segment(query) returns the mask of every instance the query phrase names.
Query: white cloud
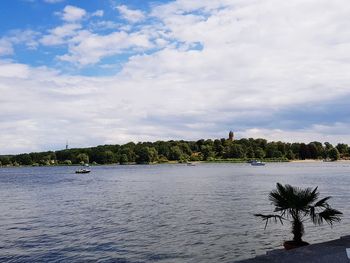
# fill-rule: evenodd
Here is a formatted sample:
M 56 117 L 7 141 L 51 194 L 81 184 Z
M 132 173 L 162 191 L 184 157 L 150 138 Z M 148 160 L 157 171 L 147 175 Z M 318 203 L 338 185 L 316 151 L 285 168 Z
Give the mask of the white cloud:
M 67 61 L 81 65 L 85 65 L 98 63 L 103 57 L 119 54 L 127 49 L 134 48 L 139 48 L 143 49 L 150 48 L 152 44 L 150 42 L 147 35 L 137 33 L 133 33 L 129 34 L 125 32 L 116 32 L 106 35 L 102 35 L 94 34 L 88 31 L 80 31 L 79 34 L 70 40 L 69 54 L 57 57 L 63 61 Z
M 87 13 L 84 9 L 77 7 L 69 5 L 67 5 L 64 9 L 62 14 L 61 15 L 63 20 L 67 22 L 75 22 L 81 20 Z
M 108 20 L 104 20 L 100 21 L 95 21 L 90 24 L 91 29 L 96 31 L 103 30 L 115 30 L 123 27 L 122 26 L 122 25 L 113 21 Z
M 0 63 L 0 77 L 11 78 L 28 78 L 29 74 L 29 68 L 28 66 L 23 64 L 9 63 Z
M 124 19 L 128 20 L 130 22 L 135 23 L 141 21 L 145 19 L 145 15 L 144 14 L 141 10 L 136 10 L 130 9 L 126 6 L 124 5 L 120 5 L 116 7 L 116 8 Z
M 64 21 L 63 25 L 58 26 L 52 29 L 48 30 L 48 34 L 44 35 L 40 40 L 40 43 L 46 46 L 53 46 L 57 45 L 70 44 L 70 40 L 78 34 L 82 28 L 81 22 L 80 20 L 85 17 L 101 17 L 105 14 L 103 10 L 98 10 L 90 14 L 88 14 L 85 10 L 81 8 L 68 5 L 64 8 L 63 13 L 58 13 Z M 101 24 L 98 24 L 104 21 L 98 21 L 91 24 L 91 28 L 95 27 Z M 104 24 L 102 23 L 101 26 L 113 26 L 109 23 Z
M 253 138 L 264 138 L 270 141 L 299 142 L 303 142 L 307 143 L 312 141 L 329 142 L 335 144 L 342 142 L 350 143 L 350 134 L 345 131 L 349 130 L 350 126 L 348 123 L 336 123 L 333 125 L 314 125 L 305 129 L 295 130 L 271 129 L 264 129 L 256 128 L 244 130 L 237 133 L 238 137 Z
M 106 34 L 100 34 L 88 30 L 78 23 L 65 24 L 52 30 L 40 40 L 45 45 L 67 44 L 67 53 L 58 58 L 81 66 L 96 64 L 104 58 L 133 51 L 129 60 L 123 64 L 122 70 L 115 76 L 93 78 L 63 75 L 51 71 L 8 62 L 0 64 L 0 119 L 9 121 L 0 122 L 0 149 L 2 153 L 13 151 L 27 151 L 57 146 L 60 142 L 63 148 L 67 138 L 75 147 L 107 143 L 122 143 L 129 140 L 190 139 L 226 136 L 227 130 L 234 129 L 240 137 L 264 137 L 272 140 L 295 141 L 342 141 L 350 143 L 350 130 L 345 117 L 339 116 L 347 107 L 340 108 L 330 120 L 322 119 L 322 112 L 318 116 L 321 120 L 307 119 L 302 116 L 282 116 L 280 112 L 292 112 L 307 105 L 323 105 L 326 101 L 332 109 L 340 99 L 350 98 L 350 33 L 350 7 L 345 0 L 328 1 L 324 0 L 296 0 L 291 2 L 272 0 L 262 1 L 254 0 L 200 1 L 180 0 L 154 7 L 150 13 L 152 21 L 147 20 L 128 31 L 117 31 Z M 302 123 L 305 127 L 282 126 L 281 122 Z M 114 63 L 110 57 L 108 68 Z M 156 47 L 156 51 L 144 53 Z M 29 129 L 21 129 L 25 123 Z M 8 145 L 9 138 L 14 146 Z
M 68 39 L 76 35 L 79 29 L 81 29 L 81 24 L 70 23 L 69 24 L 65 24 L 61 26 L 59 26 L 53 29 L 49 30 L 49 34 L 43 36 L 40 40 L 40 42 L 44 45 L 49 46 L 56 45 L 60 45 L 66 43 L 67 43 Z
M 1 38 L 0 41 L 0 56 L 9 55 L 13 54 L 13 51 L 14 53 L 12 42 L 5 38 Z
M 40 33 L 32 31 L 33 30 L 12 30 L 5 36 L 1 38 L 0 39 L 0 56 L 11 55 L 15 54 L 15 48 L 14 50 L 15 45 L 23 44 L 24 45 L 29 49 L 33 50 L 37 48 L 38 44 L 37 39 L 39 37 Z
M 38 40 L 37 40 L 41 35 L 40 33 L 32 30 L 11 30 L 6 38 L 13 44 L 24 44 L 28 49 L 35 50 L 38 46 Z
M 94 12 L 90 15 L 92 16 L 101 17 L 103 17 L 104 13 L 104 11 L 102 10 L 98 10 Z

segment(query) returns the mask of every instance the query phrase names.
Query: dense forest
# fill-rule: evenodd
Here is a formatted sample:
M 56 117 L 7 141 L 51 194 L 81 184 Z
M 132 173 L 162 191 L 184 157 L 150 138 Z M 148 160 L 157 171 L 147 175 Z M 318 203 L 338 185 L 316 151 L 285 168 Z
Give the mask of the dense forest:
M 237 162 L 248 161 L 254 159 L 269 161 L 280 161 L 314 159 L 324 159 L 331 160 L 346 159 L 350 157 L 350 149 L 348 145 L 340 143 L 335 146 L 329 143 L 311 142 L 307 144 L 302 143 L 269 142 L 264 139 L 256 139 L 250 138 L 237 140 L 221 139 L 212 139 L 193 141 L 165 141 L 130 143 L 122 145 L 105 145 L 88 148 L 79 148 L 45 152 L 37 152 L 14 155 L 4 155 L 0 156 L 0 165 L 5 166 L 31 165 L 35 166 L 44 165 L 52 165 L 91 164 L 128 164 L 132 163 L 141 164 L 176 162 L 210 161 L 221 162 Z

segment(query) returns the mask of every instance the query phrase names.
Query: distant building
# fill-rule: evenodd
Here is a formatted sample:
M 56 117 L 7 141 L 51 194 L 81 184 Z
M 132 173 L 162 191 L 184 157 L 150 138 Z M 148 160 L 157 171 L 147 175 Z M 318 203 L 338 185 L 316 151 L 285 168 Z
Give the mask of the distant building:
M 69 148 L 68 143 L 68 141 L 66 141 L 66 145 L 65 149 L 67 150 Z
M 229 140 L 232 141 L 234 140 L 234 134 L 231 130 L 229 133 Z

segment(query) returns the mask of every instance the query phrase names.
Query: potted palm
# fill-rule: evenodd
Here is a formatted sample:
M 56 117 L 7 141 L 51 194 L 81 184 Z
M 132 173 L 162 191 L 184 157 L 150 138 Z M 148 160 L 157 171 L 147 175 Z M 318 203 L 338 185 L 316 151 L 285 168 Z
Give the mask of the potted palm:
M 277 182 L 276 189 L 271 191 L 269 195 L 269 199 L 275 207 L 274 212 L 276 214 L 255 214 L 255 216 L 262 218 L 265 223 L 265 230 L 269 221 L 280 222 L 282 225 L 284 221 L 288 221 L 291 223 L 292 227 L 293 240 L 284 242 L 285 249 L 290 249 L 308 245 L 308 243 L 303 241 L 302 237 L 304 233 L 304 223 L 306 220 L 310 220 L 316 225 L 320 225 L 326 222 L 332 226 L 334 222 L 340 222 L 342 213 L 335 209 L 331 208 L 327 201 L 331 198 L 330 196 L 319 199 L 319 192 L 317 187 L 313 189 L 309 188 L 303 189 L 286 184 L 285 186 Z

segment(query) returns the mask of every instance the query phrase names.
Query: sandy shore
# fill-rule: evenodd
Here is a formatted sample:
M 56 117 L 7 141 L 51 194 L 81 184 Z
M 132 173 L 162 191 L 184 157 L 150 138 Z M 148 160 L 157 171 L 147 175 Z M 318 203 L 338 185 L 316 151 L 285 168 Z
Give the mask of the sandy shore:
M 323 162 L 323 160 L 305 159 L 307 160 L 292 160 L 289 162 L 304 163 L 316 163 Z M 337 162 L 350 162 L 350 160 L 337 160 L 339 161 L 334 161 Z
M 305 159 L 307 160 L 290 160 L 290 162 L 301 163 L 311 163 L 318 162 L 316 163 L 320 162 L 323 162 L 323 160 Z

